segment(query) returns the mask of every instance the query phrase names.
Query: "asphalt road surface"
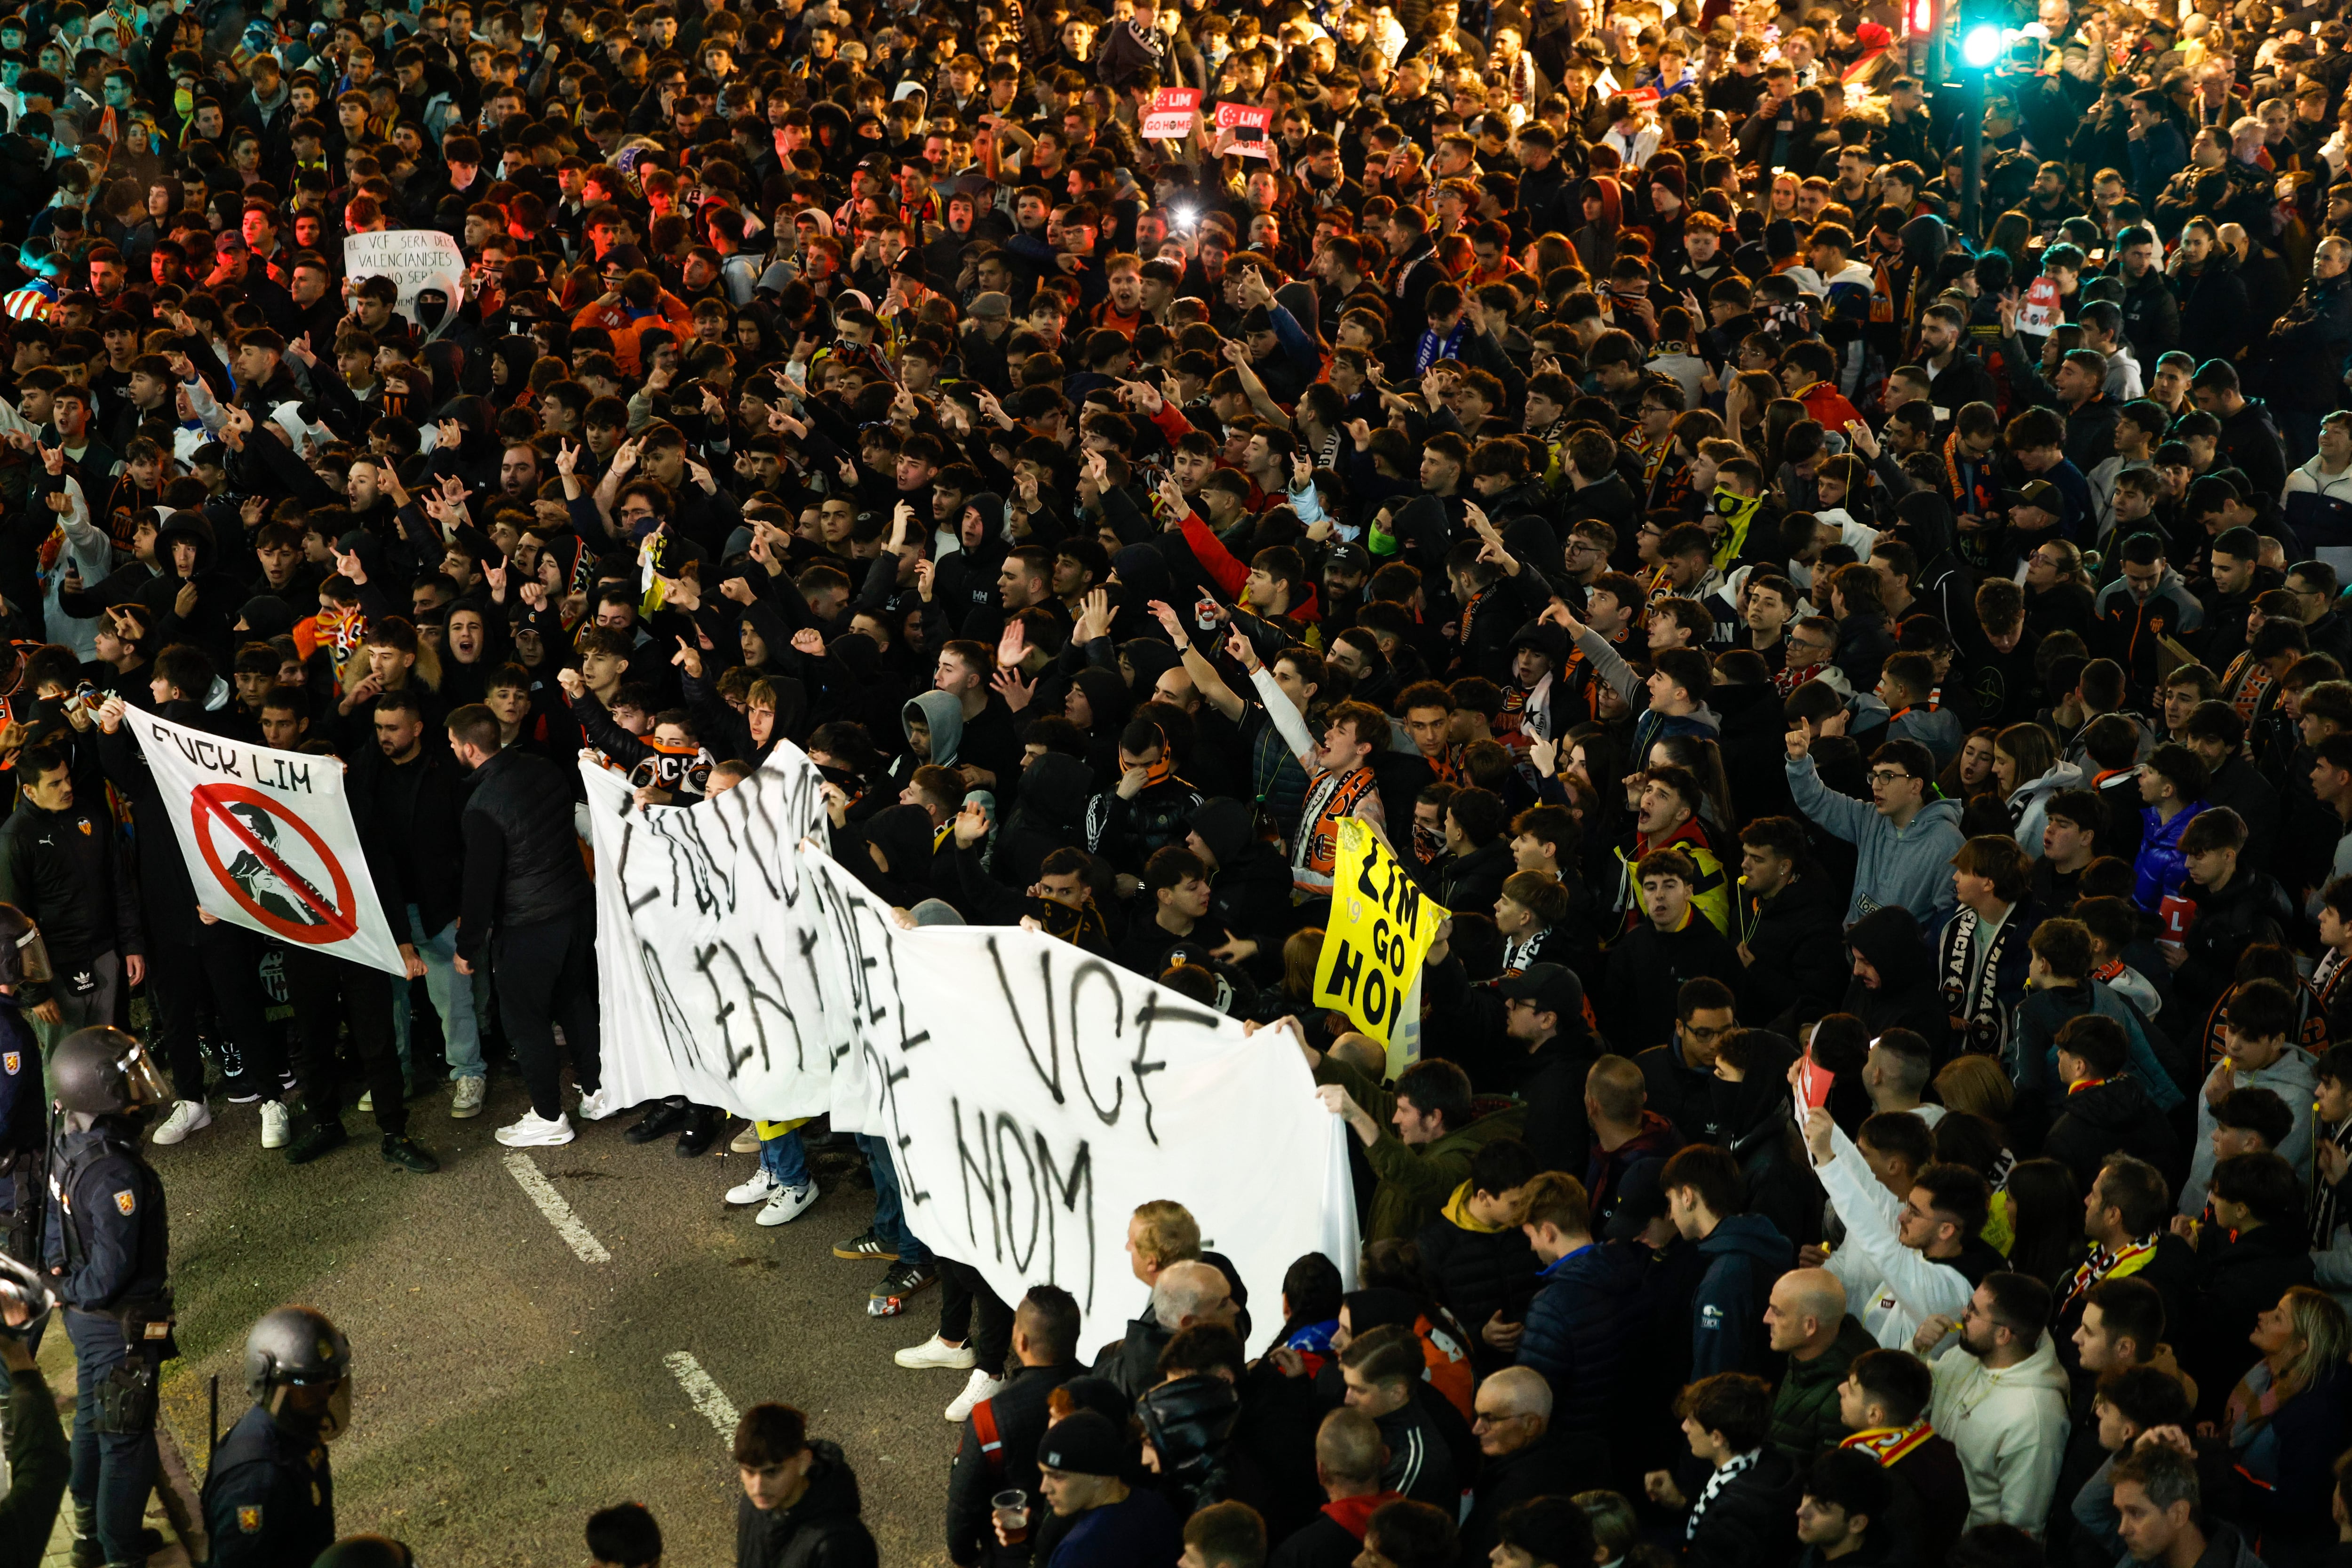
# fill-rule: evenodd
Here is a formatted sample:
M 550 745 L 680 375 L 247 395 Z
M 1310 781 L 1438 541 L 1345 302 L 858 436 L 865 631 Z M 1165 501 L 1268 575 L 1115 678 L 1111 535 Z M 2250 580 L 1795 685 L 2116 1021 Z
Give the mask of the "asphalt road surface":
M 731 1565 L 738 1485 L 728 1450 L 735 1411 L 772 1398 L 795 1404 L 850 1456 L 886 1564 L 944 1563 L 941 1502 L 956 1431 L 942 1416 L 967 1374 L 898 1369 L 890 1354 L 937 1328 L 936 1287 L 896 1318 L 869 1318 L 866 1296 L 885 1265 L 835 1260 L 830 1248 L 870 1220 L 871 1190 L 827 1175 L 820 1202 L 785 1227 L 761 1229 L 720 1195 L 753 1172 L 757 1156 L 676 1157 L 669 1140 L 632 1147 L 621 1136 L 632 1115 L 588 1125 L 562 1148 L 509 1151 L 491 1134 L 527 1105 L 518 1081 L 494 1076 L 484 1115 L 452 1122 L 445 1085 L 413 1106 L 411 1132 L 444 1162 L 439 1175 L 416 1177 L 380 1160 L 372 1116 L 347 1110 L 352 1144 L 304 1168 L 261 1149 L 255 1106 L 216 1108 L 215 1124 L 177 1147 L 151 1149 L 169 1196 L 183 1359 L 167 1368 L 163 1413 L 198 1478 L 205 1469 L 208 1379 L 219 1375 L 223 1430 L 245 1407 L 242 1337 L 255 1317 L 281 1303 L 306 1302 L 330 1314 L 354 1346 L 354 1427 L 334 1448 L 339 1529 L 404 1539 L 426 1568 L 584 1563 L 583 1521 L 596 1508 L 632 1499 L 655 1511 L 675 1568 Z

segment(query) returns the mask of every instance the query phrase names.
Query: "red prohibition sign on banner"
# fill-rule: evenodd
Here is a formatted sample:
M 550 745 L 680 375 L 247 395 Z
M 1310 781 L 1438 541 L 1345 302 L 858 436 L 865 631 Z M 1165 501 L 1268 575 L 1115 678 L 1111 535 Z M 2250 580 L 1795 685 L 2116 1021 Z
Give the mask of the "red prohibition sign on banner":
M 325 841 L 303 820 L 260 791 L 240 785 L 215 783 L 196 787 L 192 797 L 192 822 L 205 862 L 221 886 L 265 928 L 289 940 L 313 946 L 350 939 L 356 932 L 357 919 L 351 881 Z M 248 806 L 294 828 L 333 880 L 332 904 L 323 903 L 308 880 L 289 867 L 282 857 L 229 809 L 234 806 Z M 216 822 L 313 917 L 310 921 L 294 920 L 268 909 L 221 860 L 211 831 Z

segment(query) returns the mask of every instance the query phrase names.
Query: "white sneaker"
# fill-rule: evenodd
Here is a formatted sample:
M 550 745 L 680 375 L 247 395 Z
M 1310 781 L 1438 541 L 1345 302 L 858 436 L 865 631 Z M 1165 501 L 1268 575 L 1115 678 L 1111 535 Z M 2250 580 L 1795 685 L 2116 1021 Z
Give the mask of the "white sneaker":
M 583 1121 L 603 1121 L 612 1116 L 623 1108 L 617 1102 L 613 1090 L 607 1085 L 592 1093 L 583 1093 L 577 1106 L 577 1113 Z
M 962 1345 L 950 1346 L 937 1334 L 919 1344 L 896 1351 L 894 1360 L 898 1366 L 913 1369 L 940 1368 L 968 1371 L 976 1365 L 976 1353 L 969 1343 Z
M 730 1141 L 730 1151 L 736 1154 L 755 1154 L 759 1152 L 761 1143 L 755 1123 L 747 1122 Z
M 176 1103 L 170 1113 L 152 1134 L 152 1140 L 156 1145 L 168 1145 L 180 1144 L 190 1133 L 210 1126 L 213 1119 L 205 1100 L 184 1100 Z
M 568 1119 L 561 1113 L 553 1120 L 542 1119 L 533 1111 L 528 1111 L 519 1121 L 497 1130 L 495 1135 L 498 1141 L 509 1146 L 522 1147 L 560 1145 L 572 1141 L 575 1134 Z
M 486 1097 L 486 1080 L 479 1076 L 460 1078 L 457 1081 L 449 1113 L 453 1119 L 465 1119 L 478 1116 L 483 1109 Z
M 974 1406 L 995 1396 L 1005 1385 L 1005 1380 L 976 1368 L 971 1373 L 965 1388 L 946 1408 L 945 1418 L 950 1422 L 960 1423 L 969 1416 Z
M 725 1195 L 725 1202 L 730 1206 L 745 1206 L 766 1203 L 777 1191 L 781 1185 L 773 1176 L 762 1166 L 755 1169 L 750 1179 L 728 1190 Z
M 260 1107 L 261 1131 L 261 1146 L 265 1149 L 280 1149 L 289 1142 L 289 1113 L 282 1101 L 272 1100 L 262 1103 Z
M 755 1223 L 764 1227 L 781 1226 L 793 1220 L 813 1205 L 818 1195 L 816 1183 L 812 1177 L 798 1187 L 781 1187 L 755 1217 Z

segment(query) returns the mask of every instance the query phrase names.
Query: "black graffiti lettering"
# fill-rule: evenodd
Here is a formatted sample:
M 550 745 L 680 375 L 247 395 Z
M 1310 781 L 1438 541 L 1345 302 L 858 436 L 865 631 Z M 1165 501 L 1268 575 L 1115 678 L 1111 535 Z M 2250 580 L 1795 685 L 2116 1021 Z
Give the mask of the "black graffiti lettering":
M 780 878 L 779 868 L 770 863 L 779 846 L 763 802 L 758 800 L 757 789 L 730 790 L 730 796 L 748 797 L 740 807 L 726 796 L 706 809 L 717 811 L 722 826 L 729 826 L 730 845 L 739 841 L 731 824 L 740 821 L 741 830 L 738 860 L 748 860 L 761 880 L 770 897 L 780 899 L 789 907 L 797 901 L 797 889 L 791 886 L 789 873 Z M 756 808 L 760 819 L 755 822 L 752 814 Z
M 1125 1033 L 1124 998 L 1120 986 L 1109 967 L 1096 959 L 1081 964 L 1070 981 L 1069 998 L 1073 1037 L 1072 1047 L 1082 1091 L 1098 1120 L 1107 1127 L 1116 1125 L 1124 1103 L 1124 1081 L 1115 1081 L 1111 1104 L 1107 1112 L 1095 1095 L 1076 1037 L 1077 1010 L 1081 991 L 1089 980 L 1099 978 L 1109 988 L 1113 1009 L 1112 1034 L 1115 1038 Z M 1053 1004 L 1049 991 L 1048 1008 Z
M 1150 1058 L 1150 1039 L 1155 1028 L 1162 1022 L 1187 1025 L 1212 1030 L 1223 1020 L 1220 1016 L 1165 1001 L 1162 993 L 1156 992 L 1137 1009 L 1137 1047 L 1129 1065 L 1144 1108 L 1144 1126 L 1150 1141 L 1158 1145 L 1154 1118 L 1155 1109 L 1147 1082 L 1148 1076 L 1166 1070 L 1167 1061 Z
M 232 778 L 245 778 L 245 771 L 237 753 L 202 737 L 158 729 L 158 737 L 169 739 L 192 766 Z
M 665 971 L 663 956 L 650 943 L 640 940 L 637 945 L 640 963 L 660 1026 L 661 1036 L 674 1061 L 699 1068 L 699 1051 L 696 1046 L 693 1027 L 672 991 Z
M 902 1201 L 911 1208 L 929 1204 L 932 1196 L 919 1178 L 919 1163 L 912 1137 L 905 1132 L 903 1119 L 899 1113 L 898 1086 L 911 1076 L 906 1069 L 889 1070 L 870 1045 L 863 1047 L 864 1057 L 879 1082 L 885 1108 L 890 1125 L 898 1130 L 891 1142 L 900 1168 Z
M 1090 1142 L 1079 1139 L 1065 1170 L 1045 1130 L 1025 1127 L 1011 1113 L 975 1108 L 967 1124 L 960 1098 L 950 1096 L 950 1120 L 954 1125 L 967 1235 L 997 1263 L 1009 1265 L 1026 1278 L 1059 1283 L 1079 1294 L 1083 1310 L 1092 1311 L 1098 1242 Z M 1083 1250 L 1083 1270 L 1074 1281 L 1066 1274 L 1062 1258 L 1066 1249 L 1076 1270 Z M 1041 1270 L 1036 1264 L 1041 1246 L 1045 1260 Z
M 635 847 L 635 823 L 624 821 L 615 874 L 626 898 L 629 883 L 628 875 L 632 852 Z M 663 895 L 658 888 L 652 888 L 638 897 L 628 898 L 627 906 L 632 915 L 649 905 L 662 900 Z
M 697 912 L 703 915 L 729 915 L 735 907 L 733 885 L 711 853 L 692 812 L 680 812 L 661 821 L 657 825 L 649 821 L 649 830 L 659 834 L 669 846 L 673 866 L 682 868 L 693 887 Z
M 1066 1180 L 1062 1180 L 1043 1131 L 1035 1134 L 1035 1145 L 1047 1200 L 1045 1206 L 1050 1221 L 1058 1210 L 1068 1213 L 1078 1221 L 1086 1249 L 1082 1310 L 1092 1312 L 1097 1255 L 1090 1143 L 1080 1139 Z M 1050 1232 L 1047 1276 L 1058 1281 L 1062 1279 L 1059 1264 L 1059 1226 Z M 1078 1200 L 1083 1190 L 1083 1207 Z
M 988 1211 L 988 1242 L 992 1259 L 1002 1261 L 1004 1247 L 997 1204 L 995 1177 L 991 1166 L 985 1113 L 976 1116 L 980 1157 L 975 1160 L 972 1145 L 966 1140 L 960 1099 L 950 1096 L 951 1121 L 956 1130 L 957 1153 L 964 1202 L 966 1231 L 977 1244 L 982 1237 L 972 1199 L 975 1181 Z
M 1039 955 L 1040 974 L 1048 994 L 1045 1013 L 1047 1061 L 1040 1063 L 1021 1004 L 1013 996 L 1010 977 L 1006 974 L 998 938 L 991 936 L 986 946 L 1009 1014 L 1034 1071 L 1057 1104 L 1066 1103 L 1061 1079 L 1057 1015 L 1052 1004 L 1052 980 L 1050 955 Z
M 752 1056 L 758 1055 L 762 1071 L 772 1071 L 774 1064 L 764 1011 L 770 1009 L 781 1015 L 793 1030 L 796 1065 L 806 1067 L 797 1019 L 782 994 L 783 987 L 765 952 L 762 939 L 753 938 L 751 957 L 764 973 L 770 988 L 764 990 L 742 955 L 733 945 L 722 940 L 697 952 L 696 967 L 711 988 L 715 1020 L 720 1032 L 727 1078 L 734 1081 Z M 739 1050 L 734 1040 L 733 1018 L 741 1009 L 751 1036 Z M 732 971 L 732 986 L 720 972 L 721 962 Z M 740 1000 L 732 992 L 740 987 Z
M 300 759 L 284 757 L 264 757 L 257 752 L 250 760 L 255 782 L 266 788 L 282 791 L 309 793 L 312 790 L 309 763 Z M 263 776 L 264 762 L 270 766 L 271 775 L 265 779 Z
M 1006 1233 L 1012 1262 L 1026 1276 L 1042 1237 L 1050 1228 L 1038 1188 L 1038 1172 L 1020 1126 L 1011 1115 L 1000 1113 L 995 1120 L 991 1145 L 1005 1204 Z M 1018 1228 L 1020 1214 L 1012 1163 L 1005 1155 L 1005 1142 L 1009 1133 L 1013 1152 L 1023 1163 L 1028 1212 L 1027 1246 L 1024 1249 Z

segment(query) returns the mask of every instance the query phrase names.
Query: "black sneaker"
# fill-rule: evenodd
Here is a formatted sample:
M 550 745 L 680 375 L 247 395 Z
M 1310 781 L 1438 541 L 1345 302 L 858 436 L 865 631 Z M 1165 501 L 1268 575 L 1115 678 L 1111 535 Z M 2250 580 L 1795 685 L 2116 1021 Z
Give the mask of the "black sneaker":
M 316 1122 L 285 1148 L 284 1156 L 289 1164 L 301 1165 L 313 1162 L 349 1142 L 349 1135 L 340 1120 Z
M 415 1174 L 432 1174 L 440 1168 L 437 1160 L 408 1135 L 401 1134 L 383 1137 L 381 1156 L 384 1162 L 396 1165 Z
M 676 1153 L 681 1157 L 698 1157 L 709 1151 L 725 1127 L 727 1120 L 724 1113 L 711 1108 L 694 1106 L 688 1109 L 686 1124 L 677 1141 Z
M 625 1131 L 625 1137 L 630 1144 L 640 1145 L 649 1143 L 680 1131 L 688 1124 L 688 1109 L 686 1104 L 665 1100 L 653 1104 L 638 1121 Z
M 242 1074 L 226 1080 L 221 1090 L 222 1096 L 228 1103 L 241 1105 L 257 1103 L 262 1097 L 259 1084 Z
M 870 1316 L 889 1316 L 900 1314 L 912 1296 L 938 1282 L 940 1275 L 936 1262 L 915 1263 L 901 1261 L 896 1263 L 869 1294 L 868 1312 Z
M 835 1244 L 832 1253 L 837 1258 L 854 1260 L 881 1260 L 896 1262 L 898 1255 L 882 1241 L 871 1226 L 847 1241 Z

